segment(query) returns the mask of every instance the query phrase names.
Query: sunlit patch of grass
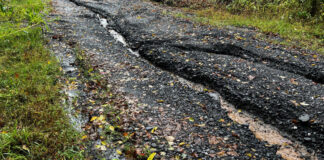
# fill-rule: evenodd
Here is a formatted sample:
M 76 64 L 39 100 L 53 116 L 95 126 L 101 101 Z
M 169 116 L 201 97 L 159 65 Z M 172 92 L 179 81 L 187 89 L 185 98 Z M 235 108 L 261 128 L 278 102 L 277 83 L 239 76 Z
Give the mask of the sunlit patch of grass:
M 49 52 L 46 48 L 43 35 L 43 29 L 45 25 L 44 16 L 47 10 L 47 2 L 40 0 L 22 0 L 0 1 L 0 20 L 0 103 L 0 159 L 82 159 L 82 153 L 79 148 L 79 134 L 73 130 L 65 113 L 61 105 L 61 101 L 60 86 L 57 79 L 60 76 L 59 65 L 57 61 Z
M 309 49 L 315 50 L 324 55 L 324 24 L 305 24 L 298 22 L 288 22 L 284 19 L 282 19 L 268 15 L 254 15 L 234 14 L 222 9 L 206 8 L 208 9 L 191 10 L 193 9 L 186 9 L 187 12 L 191 12 L 195 13 L 196 17 L 187 17 L 201 23 L 213 25 L 221 27 L 229 25 L 233 26 L 244 27 L 252 27 L 256 28 L 260 31 L 267 34 L 269 33 L 276 34 L 285 39 L 283 42 L 279 43 L 290 46 L 299 46 L 304 48 Z M 185 16 L 177 12 L 175 16 L 183 18 Z

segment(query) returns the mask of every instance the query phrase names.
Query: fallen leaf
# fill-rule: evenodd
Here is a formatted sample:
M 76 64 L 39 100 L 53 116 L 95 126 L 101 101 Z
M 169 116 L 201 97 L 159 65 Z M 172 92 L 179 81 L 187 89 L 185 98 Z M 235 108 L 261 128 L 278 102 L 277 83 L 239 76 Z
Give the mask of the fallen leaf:
M 252 157 L 252 154 L 250 153 L 246 153 L 246 154 L 248 157 Z
M 103 151 L 107 150 L 106 146 L 102 145 L 96 145 L 96 148 L 102 151 Z
M 117 154 L 121 155 L 123 153 L 121 151 L 117 149 L 116 152 Z
M 126 132 L 124 132 L 123 135 L 125 137 L 127 137 L 129 134 Z
M 87 138 L 89 136 L 85 135 L 80 138 L 83 140 Z
M 90 121 L 92 122 L 96 120 L 98 117 L 94 116 L 95 117 L 92 117 Z
M 201 127 L 205 127 L 205 124 L 194 124 L 194 126 Z
M 214 158 L 216 155 L 217 154 L 207 154 L 211 157 Z
M 108 144 L 104 141 L 101 141 L 102 146 L 103 145 L 107 145 Z
M 211 136 L 207 138 L 209 139 L 208 140 L 209 144 L 214 145 L 218 144 L 220 142 L 217 138 L 216 136 Z
M 112 132 L 113 131 L 115 130 L 114 126 L 109 126 L 109 128 Z
M 178 145 L 181 146 L 187 144 L 184 142 L 182 142 Z
M 27 151 L 29 151 L 29 149 L 26 145 L 22 145 L 22 148 Z
M 225 155 L 225 151 L 221 151 L 217 153 L 216 152 L 217 156 L 222 157 Z
M 151 154 L 150 155 L 147 160 L 153 160 L 156 154 L 155 152 Z
M 188 120 L 191 122 L 194 122 L 194 118 L 190 117 L 189 118 Z
M 300 106 L 300 104 L 298 104 L 296 100 L 290 100 L 290 102 L 294 104 L 296 106 Z
M 17 73 L 15 73 L 15 78 L 18 79 L 19 78 L 19 74 Z
M 300 104 L 304 106 L 308 106 L 310 105 L 305 102 L 301 102 Z
M 158 127 L 154 127 L 151 131 L 152 134 L 156 131 Z
M 90 103 L 95 104 L 95 101 L 93 100 L 89 100 Z
M 106 119 L 105 118 L 103 115 L 100 115 L 97 119 L 98 121 L 102 121 Z
M 165 101 L 163 100 L 157 100 L 158 103 L 163 103 Z
M 292 78 L 291 77 L 290 81 L 292 84 L 297 85 L 300 83 L 296 82 L 296 79 Z
M 168 142 L 172 142 L 176 139 L 172 136 L 166 136 L 165 138 Z

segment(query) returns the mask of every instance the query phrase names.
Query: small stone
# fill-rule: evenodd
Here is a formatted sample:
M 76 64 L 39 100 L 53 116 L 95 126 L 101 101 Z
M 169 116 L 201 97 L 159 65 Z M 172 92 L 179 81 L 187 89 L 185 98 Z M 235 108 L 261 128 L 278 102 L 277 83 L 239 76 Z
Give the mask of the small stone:
M 152 143 L 151 146 L 152 147 L 156 148 L 158 146 L 154 143 Z
M 148 130 L 151 130 L 155 127 L 149 126 L 144 129 Z
M 303 122 L 306 122 L 310 120 L 310 116 L 307 114 L 301 114 L 303 115 L 299 116 L 299 120 Z
M 311 141 L 311 138 L 307 137 L 305 137 L 304 140 L 309 141 Z

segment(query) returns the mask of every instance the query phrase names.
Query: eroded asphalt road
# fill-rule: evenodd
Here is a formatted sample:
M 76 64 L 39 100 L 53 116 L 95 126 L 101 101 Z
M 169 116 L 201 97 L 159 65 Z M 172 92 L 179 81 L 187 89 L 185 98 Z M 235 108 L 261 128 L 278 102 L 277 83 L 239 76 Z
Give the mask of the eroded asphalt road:
M 128 112 L 133 116 L 124 127 L 128 132 L 136 132 L 137 136 L 135 146 L 146 145 L 156 149 L 157 158 L 171 159 L 177 157 L 187 159 L 196 158 L 211 159 L 248 159 L 252 158 L 261 159 L 323 159 L 324 135 L 324 63 L 323 58 L 302 50 L 288 51 L 281 46 L 277 46 L 255 39 L 255 32 L 250 30 L 234 29 L 218 29 L 207 26 L 198 25 L 186 20 L 177 19 L 165 14 L 170 10 L 150 2 L 135 0 L 105 0 L 101 1 L 87 0 L 53 0 L 54 11 L 51 16 L 60 18 L 55 22 L 51 24 L 53 39 L 50 44 L 54 46 L 55 52 L 70 53 L 77 43 L 90 57 L 94 67 L 101 72 L 116 91 L 122 94 L 129 105 Z M 148 132 L 154 127 L 158 127 L 154 134 L 148 136 Z M 228 107 L 227 101 L 236 107 Z M 124 37 L 118 39 L 117 33 Z M 245 115 L 251 116 L 242 120 Z M 121 43 L 125 39 L 125 44 Z M 264 124 L 264 128 L 259 124 Z

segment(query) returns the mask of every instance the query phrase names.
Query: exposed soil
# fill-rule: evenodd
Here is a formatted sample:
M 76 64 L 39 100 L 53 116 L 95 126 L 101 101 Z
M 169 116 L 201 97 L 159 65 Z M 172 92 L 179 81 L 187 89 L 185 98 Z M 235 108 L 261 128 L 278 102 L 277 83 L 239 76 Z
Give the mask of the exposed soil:
M 123 122 L 120 127 L 120 132 L 135 133 L 132 141 L 135 148 L 142 151 L 143 146 L 149 146 L 152 152 L 157 152 L 156 158 L 169 159 L 173 158 L 194 159 L 198 158 L 209 159 L 283 159 L 323 159 L 324 135 L 324 116 L 323 112 L 324 96 L 324 64 L 323 57 L 307 51 L 290 51 L 283 48 L 254 38 L 255 33 L 251 31 L 228 29 L 220 29 L 204 26 L 163 14 L 167 9 L 148 2 L 137 0 L 105 0 L 101 1 L 83 0 L 52 0 L 55 10 L 51 16 L 55 17 L 60 16 L 59 20 L 50 25 L 53 31 L 49 35 L 59 35 L 51 41 L 60 41 L 60 46 L 64 44 L 70 48 L 74 48 L 78 44 L 88 57 L 93 66 L 111 85 L 112 92 L 121 96 L 123 101 L 127 102 L 127 107 L 123 107 L 125 114 L 121 115 Z M 241 110 L 252 118 L 242 119 Z M 230 111 L 226 105 L 225 100 L 234 106 Z M 55 49 L 68 54 L 63 48 L 57 47 Z M 195 85 L 187 84 L 194 82 L 200 85 L 200 89 Z M 210 93 L 218 93 L 218 99 Z M 261 125 L 267 128 L 260 132 Z M 271 140 L 267 136 L 278 136 Z M 108 159 L 103 149 L 102 154 Z M 119 33 L 123 38 L 117 37 Z M 258 123 L 252 120 L 257 119 Z

